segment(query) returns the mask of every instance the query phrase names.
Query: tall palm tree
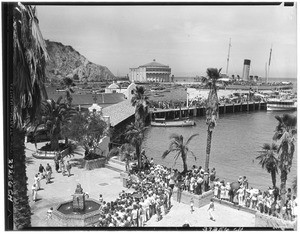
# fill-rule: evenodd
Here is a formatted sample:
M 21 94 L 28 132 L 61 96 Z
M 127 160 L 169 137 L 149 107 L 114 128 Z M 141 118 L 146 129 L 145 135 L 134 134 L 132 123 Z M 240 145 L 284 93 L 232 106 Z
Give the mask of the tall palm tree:
M 41 112 L 43 124 L 50 134 L 51 150 L 58 150 L 59 148 L 59 138 L 61 134 L 62 130 L 71 120 L 72 116 L 73 116 L 77 113 L 75 109 L 71 108 L 65 103 L 61 103 L 62 97 L 59 97 L 57 101 L 56 102 L 52 99 L 47 100 L 42 102 L 41 108 Z
M 221 78 L 220 74 L 221 70 L 222 69 L 212 68 L 208 68 L 206 72 L 207 72 L 207 77 L 202 77 L 202 81 L 209 90 L 208 98 L 206 104 L 206 123 L 208 127 L 207 132 L 207 139 L 206 152 L 205 167 L 205 171 L 208 172 L 211 147 L 212 137 L 212 133 L 216 125 L 216 123 L 219 114 L 217 90 L 217 83 L 219 78 Z
M 132 105 L 135 106 L 135 120 L 136 122 L 139 121 L 143 123 L 144 126 L 145 124 L 145 119 L 148 113 L 148 106 L 149 104 L 148 97 L 144 95 L 145 93 L 145 88 L 142 86 L 137 86 L 133 96 L 131 100 Z
M 170 137 L 171 141 L 169 147 L 169 149 L 164 152 L 162 156 L 163 159 L 172 152 L 174 152 L 176 153 L 174 159 L 174 165 L 175 165 L 177 160 L 179 157 L 180 156 L 183 162 L 183 166 L 184 170 L 183 171 L 184 173 L 188 170 L 187 165 L 187 157 L 188 153 L 191 153 L 194 157 L 195 161 L 196 159 L 196 158 L 194 154 L 188 147 L 188 145 L 193 138 L 199 135 L 200 134 L 195 134 L 189 137 L 187 141 L 185 143 L 182 135 L 174 134 L 173 133 Z
M 259 164 L 263 167 L 262 168 L 267 170 L 267 172 L 271 174 L 272 183 L 274 188 L 276 187 L 276 175 L 278 172 L 278 165 L 277 152 L 278 148 L 276 144 L 274 143 L 272 143 L 272 145 L 265 143 L 263 146 L 261 151 L 259 151 L 260 155 L 255 158 L 259 160 Z
M 15 3 L 12 5 L 13 9 L 13 68 L 12 98 L 13 106 L 13 120 L 11 144 L 12 150 L 12 155 L 14 163 L 13 182 L 13 216 L 14 228 L 19 229 L 25 228 L 31 226 L 31 210 L 29 204 L 27 193 L 27 182 L 25 158 L 25 130 L 24 126 L 25 120 L 32 122 L 39 111 L 40 103 L 42 99 L 48 97 L 44 86 L 45 78 L 45 64 L 48 57 L 46 46 L 39 28 L 35 7 Z
M 273 140 L 277 141 L 278 145 L 278 155 L 279 159 L 278 166 L 281 172 L 281 177 L 280 193 L 282 201 L 282 206 L 285 202 L 286 185 L 287 176 L 290 171 L 292 165 L 293 157 L 295 149 L 295 139 L 296 131 L 297 117 L 289 114 L 284 114 L 281 116 L 274 116 L 278 120 L 278 124 L 275 129 L 275 133 L 273 137 Z
M 133 122 L 135 123 L 131 123 L 127 128 L 125 134 L 125 139 L 130 142 L 133 146 L 135 146 L 136 155 L 138 160 L 138 169 L 142 168 L 141 167 L 141 148 L 144 137 L 144 133 L 146 129 L 143 124 L 142 122 Z

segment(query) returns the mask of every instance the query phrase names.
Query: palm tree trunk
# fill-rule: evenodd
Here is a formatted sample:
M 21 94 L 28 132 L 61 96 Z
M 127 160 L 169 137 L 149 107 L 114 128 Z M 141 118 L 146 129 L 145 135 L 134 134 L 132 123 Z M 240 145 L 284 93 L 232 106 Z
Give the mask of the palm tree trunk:
M 50 142 L 51 144 L 51 149 L 52 151 L 56 151 L 59 150 L 59 139 L 58 135 L 53 135 L 51 138 Z
M 184 172 L 183 170 L 184 173 L 187 172 L 188 168 L 187 167 L 186 156 L 184 155 L 182 155 L 183 164 Z
M 26 174 L 25 153 L 25 147 L 24 143 L 25 139 L 25 131 L 18 128 L 15 125 L 13 129 L 12 142 L 12 151 L 14 163 L 13 182 L 13 214 L 14 224 L 17 229 L 22 229 L 27 227 L 31 227 L 31 210 L 29 204 L 29 199 L 27 193 L 27 178 Z
M 285 170 L 281 170 L 281 178 L 280 191 L 281 203 L 281 207 L 283 207 L 286 201 L 285 195 L 286 193 L 286 187 L 287 175 L 287 171 Z
M 65 146 L 69 145 L 68 144 L 68 137 L 65 137 Z
M 207 141 L 206 152 L 205 167 L 205 172 L 208 172 L 209 166 L 210 153 L 211 149 L 212 132 L 209 128 L 208 126 L 207 135 Z
M 273 187 L 274 189 L 276 186 L 276 172 L 277 171 L 273 170 L 271 171 L 271 175 Z
M 140 152 L 140 147 L 137 143 L 136 148 L 136 154 L 138 161 L 138 168 L 140 171 L 141 167 L 141 163 Z

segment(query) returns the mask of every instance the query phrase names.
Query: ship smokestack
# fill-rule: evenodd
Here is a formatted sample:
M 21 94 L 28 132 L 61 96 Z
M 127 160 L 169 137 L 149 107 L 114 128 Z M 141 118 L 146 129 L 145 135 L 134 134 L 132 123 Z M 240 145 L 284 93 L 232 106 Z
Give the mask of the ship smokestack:
M 244 62 L 243 70 L 243 74 L 242 79 L 245 81 L 249 81 L 249 77 L 250 67 L 251 60 L 247 59 L 245 59 Z

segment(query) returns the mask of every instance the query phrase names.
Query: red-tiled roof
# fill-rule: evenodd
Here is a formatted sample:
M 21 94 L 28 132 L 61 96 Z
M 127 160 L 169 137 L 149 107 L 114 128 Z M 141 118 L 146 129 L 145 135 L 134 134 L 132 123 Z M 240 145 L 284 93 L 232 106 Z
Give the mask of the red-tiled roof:
M 95 101 L 94 99 L 96 95 L 96 103 L 100 105 L 101 107 L 101 104 L 113 104 L 126 100 L 124 94 L 120 93 L 102 93 L 102 94 L 72 94 L 73 99 L 72 104 L 76 106 L 79 105 L 92 105 Z M 64 96 L 66 94 L 63 92 L 55 92 L 53 93 L 48 93 L 48 98 L 51 99 L 57 100 L 60 96 Z
M 110 122 L 111 126 L 114 126 L 131 116 L 134 115 L 135 111 L 135 107 L 133 106 L 132 105 L 130 100 L 126 100 L 116 104 L 106 107 L 102 109 L 103 116 L 109 116 L 110 118 Z

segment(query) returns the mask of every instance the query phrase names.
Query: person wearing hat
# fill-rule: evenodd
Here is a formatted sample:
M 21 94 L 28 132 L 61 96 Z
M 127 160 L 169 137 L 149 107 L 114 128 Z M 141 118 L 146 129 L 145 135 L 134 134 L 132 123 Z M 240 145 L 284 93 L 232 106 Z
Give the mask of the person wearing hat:
M 241 185 L 243 181 L 243 177 L 241 176 L 240 175 L 238 181 L 240 185 Z

